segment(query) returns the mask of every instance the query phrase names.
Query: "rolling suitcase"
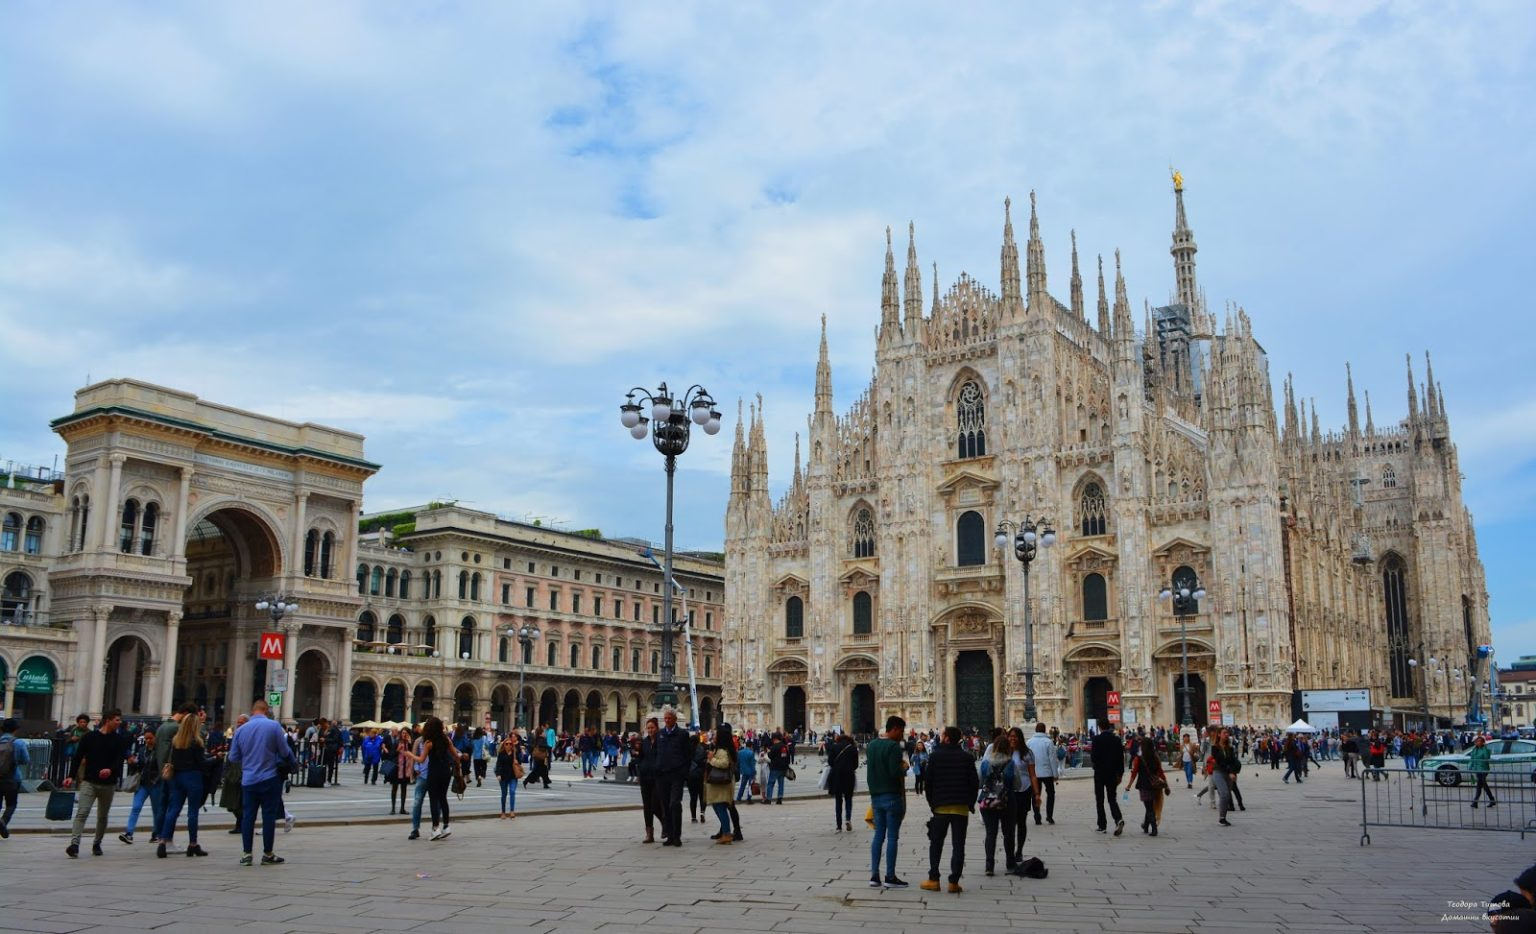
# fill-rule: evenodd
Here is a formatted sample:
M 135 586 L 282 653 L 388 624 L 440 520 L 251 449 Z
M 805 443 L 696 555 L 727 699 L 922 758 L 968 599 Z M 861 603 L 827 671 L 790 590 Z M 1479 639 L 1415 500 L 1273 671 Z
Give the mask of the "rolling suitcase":
M 76 798 L 76 791 L 69 791 L 55 790 L 50 793 L 46 806 L 45 815 L 46 819 L 52 821 L 68 821 L 72 819 Z
M 313 788 L 321 788 L 325 787 L 326 781 L 326 769 L 324 765 L 316 763 L 308 766 L 306 774 L 306 787 Z

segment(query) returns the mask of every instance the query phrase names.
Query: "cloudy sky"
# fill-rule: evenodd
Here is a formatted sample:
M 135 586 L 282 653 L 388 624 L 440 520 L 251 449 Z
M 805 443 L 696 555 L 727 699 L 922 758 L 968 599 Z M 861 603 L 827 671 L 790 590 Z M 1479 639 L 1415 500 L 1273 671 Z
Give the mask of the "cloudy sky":
M 1278 373 L 1290 371 L 1330 425 L 1343 423 L 1345 361 L 1382 425 L 1405 414 L 1404 354 L 1431 350 L 1447 399 L 1488 572 L 1500 657 L 1536 651 L 1536 578 L 1525 544 L 1536 510 L 1536 330 L 1530 322 L 1536 9 L 1527 3 L 1167 3 L 1082 5 L 1064 14 L 1033 4 L 891 4 L 7 3 L 0 35 L 0 318 L 8 402 L 0 411 L 0 460 L 49 463 L 62 447 L 46 427 L 87 380 L 132 375 L 267 413 L 358 429 L 384 470 L 368 485 L 370 510 L 447 497 L 501 513 L 660 539 L 663 489 L 660 457 L 619 428 L 616 406 L 630 385 L 703 382 L 724 402 L 765 395 L 774 485 L 788 479 L 794 433 L 810 408 L 819 317 L 827 314 L 839 409 L 868 381 L 886 229 L 915 221 L 921 261 L 948 285 L 962 269 L 996 286 L 1003 197 L 1037 190 L 1053 288 L 1065 299 L 1070 228 L 1088 254 L 1123 249 L 1132 298 L 1165 299 L 1171 286 L 1169 164 L 1184 171 L 1202 281 L 1212 303 L 1243 303 Z M 697 437 L 679 472 L 678 542 L 695 548 L 720 546 L 732 423 L 717 438 Z

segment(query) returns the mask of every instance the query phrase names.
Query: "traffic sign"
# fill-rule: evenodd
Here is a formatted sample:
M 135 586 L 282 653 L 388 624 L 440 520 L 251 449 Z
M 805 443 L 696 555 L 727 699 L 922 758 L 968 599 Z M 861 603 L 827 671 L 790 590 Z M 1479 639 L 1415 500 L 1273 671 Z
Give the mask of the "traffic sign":
M 282 692 L 268 692 L 268 703 L 272 706 L 279 706 L 282 701 Z
M 259 646 L 259 658 L 267 660 L 282 660 L 284 656 L 284 646 L 285 636 L 281 633 L 263 632 L 260 637 Z
M 1117 707 L 1121 704 L 1121 692 L 1117 691 L 1108 691 L 1106 695 L 1106 701 L 1108 706 Z
M 269 669 L 269 681 L 268 690 L 275 692 L 285 692 L 288 687 L 288 669 L 280 667 L 273 667 Z
M 1210 700 L 1208 703 L 1208 718 L 1210 722 L 1218 723 L 1222 722 L 1222 706 L 1220 700 Z
M 1117 723 L 1121 722 L 1121 712 L 1118 707 L 1110 708 L 1107 712 L 1107 720 L 1112 723 Z

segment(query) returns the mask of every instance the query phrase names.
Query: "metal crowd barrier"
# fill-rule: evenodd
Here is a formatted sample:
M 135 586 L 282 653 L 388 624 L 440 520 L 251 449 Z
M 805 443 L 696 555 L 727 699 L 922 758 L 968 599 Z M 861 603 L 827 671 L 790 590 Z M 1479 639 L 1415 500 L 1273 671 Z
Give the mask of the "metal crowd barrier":
M 1536 785 L 1529 772 L 1491 772 L 1487 784 L 1497 803 L 1489 808 L 1486 794 L 1473 806 L 1477 783 L 1471 772 L 1461 771 L 1456 785 L 1438 780 L 1434 773 L 1420 769 L 1388 768 L 1369 768 L 1361 765 L 1360 780 L 1362 813 L 1360 846 L 1369 845 L 1371 827 L 1395 827 L 1423 829 L 1519 832 L 1523 840 L 1526 833 L 1536 833 Z
M 48 789 L 40 789 L 41 785 L 50 780 L 51 776 L 54 741 L 50 739 L 34 739 L 15 740 L 26 748 L 29 761 L 22 769 L 22 788 L 28 792 Z

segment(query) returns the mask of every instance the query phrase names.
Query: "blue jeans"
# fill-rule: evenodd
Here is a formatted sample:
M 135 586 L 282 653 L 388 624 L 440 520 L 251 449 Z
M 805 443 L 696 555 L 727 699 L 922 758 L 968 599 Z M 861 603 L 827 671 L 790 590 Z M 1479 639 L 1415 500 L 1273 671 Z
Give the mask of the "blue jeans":
M 742 775 L 740 779 L 736 796 L 737 801 L 743 800 L 744 796 L 749 802 L 751 799 L 751 787 L 754 777 L 747 775 Z
M 590 752 L 583 752 L 581 755 L 581 765 L 584 775 L 595 771 L 598 757 L 596 753 Z
M 730 805 L 723 803 L 716 803 L 712 805 L 716 816 L 720 823 L 720 833 L 722 837 L 728 837 L 732 836 L 730 816 Z
M 284 809 L 282 798 L 283 777 L 275 776 L 268 779 L 242 787 L 243 816 L 241 821 L 242 851 L 246 854 L 252 853 L 256 814 L 259 807 L 262 814 L 263 854 L 273 853 L 276 822 L 283 815 Z
M 510 778 L 500 778 L 500 807 L 502 812 L 515 812 L 515 801 L 518 784 L 518 780 Z
M 128 836 L 133 836 L 145 799 L 150 802 L 152 811 L 151 834 L 157 837 L 163 819 L 164 807 L 164 800 L 158 783 L 147 786 L 142 784 L 136 789 L 125 831 Z
M 885 846 L 886 867 L 885 876 L 894 876 L 899 840 L 900 827 L 905 814 L 904 797 L 898 793 L 883 793 L 870 795 L 871 806 L 874 812 L 875 830 L 871 845 L 871 874 L 878 874 L 882 846 Z
M 1194 769 L 1194 764 L 1193 760 L 1183 761 L 1183 767 L 1186 777 L 1187 784 L 1192 784 Z
M 161 842 L 169 844 L 172 839 L 176 822 L 184 805 L 188 805 L 187 820 L 189 844 L 196 844 L 198 831 L 198 815 L 203 796 L 203 777 L 201 771 L 176 772 L 171 780 L 169 801 L 161 822 L 159 836 Z
M 785 772 L 770 769 L 768 773 L 768 781 L 764 788 L 764 800 L 782 799 L 784 795 Z M 774 787 L 777 787 L 777 795 L 774 794 Z
M 1404 766 L 1410 773 L 1418 770 L 1418 757 L 1413 755 L 1404 755 Z
M 413 833 L 419 830 L 424 799 L 427 795 L 427 780 L 425 775 L 417 777 L 415 788 L 411 822 Z

